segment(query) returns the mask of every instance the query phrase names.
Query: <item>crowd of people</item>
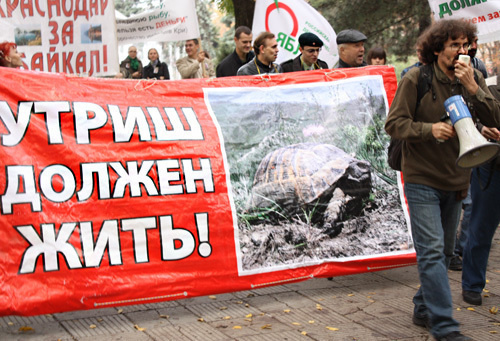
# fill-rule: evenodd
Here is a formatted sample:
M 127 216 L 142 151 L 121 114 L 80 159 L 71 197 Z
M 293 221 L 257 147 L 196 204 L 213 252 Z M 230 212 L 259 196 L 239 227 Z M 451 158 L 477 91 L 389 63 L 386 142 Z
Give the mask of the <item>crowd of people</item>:
M 413 298 L 414 306 L 413 323 L 428 329 L 437 340 L 471 340 L 460 333 L 459 324 L 453 317 L 453 306 L 447 272 L 451 261 L 457 259 L 456 251 L 463 257 L 462 290 L 463 301 L 473 305 L 482 305 L 481 293 L 486 283 L 486 269 L 493 236 L 500 222 L 500 214 L 495 200 L 500 192 L 500 157 L 485 166 L 469 170 L 458 167 L 456 161 L 460 146 L 455 128 L 442 120 L 445 100 L 454 95 L 462 95 L 472 111 L 479 130 L 485 137 L 493 141 L 500 141 L 500 107 L 498 86 L 488 88 L 484 80 L 487 76 L 483 63 L 474 56 L 477 50 L 477 29 L 475 25 L 458 20 L 441 20 L 433 25 L 417 39 L 416 47 L 417 63 L 403 70 L 394 100 L 390 108 L 385 127 L 388 134 L 404 141 L 402 153 L 402 171 L 405 180 L 404 190 L 409 210 L 412 236 L 417 256 L 418 271 L 421 285 Z M 279 48 L 275 34 L 263 31 L 255 39 L 251 50 L 252 32 L 248 27 L 238 27 L 235 32 L 235 50 L 220 63 L 215 73 L 207 54 L 199 49 L 198 40 L 187 41 L 185 46 L 188 56 L 176 62 L 182 78 L 223 77 L 304 71 L 329 68 L 328 64 L 318 58 L 324 42 L 312 32 L 299 35 L 299 57 L 276 64 Z M 384 65 L 388 62 L 385 50 L 378 45 L 370 49 L 365 62 L 365 44 L 367 37 L 357 29 L 346 29 L 337 34 L 339 62 L 336 68 L 362 67 L 368 65 Z M 430 74 L 430 89 L 425 94 L 418 94 L 423 72 Z M 462 201 L 466 198 L 464 208 L 466 213 L 458 239 L 457 231 L 462 211 Z M 466 63 L 457 59 L 460 54 L 469 54 L 472 62 Z M 481 188 L 483 183 L 488 183 L 487 188 Z
M 477 49 L 477 26 L 461 20 L 441 20 L 431 25 L 417 40 L 416 51 L 418 62 L 404 69 L 385 124 L 385 129 L 391 137 L 402 140 L 402 172 L 404 176 L 404 190 L 409 210 L 412 236 L 417 257 L 418 271 L 421 285 L 413 298 L 414 306 L 413 323 L 428 329 L 437 340 L 471 340 L 460 333 L 459 324 L 453 317 L 453 306 L 447 271 L 453 258 L 456 270 L 462 270 L 462 295 L 465 302 L 474 305 L 482 305 L 482 292 L 486 284 L 486 270 L 493 237 L 500 221 L 497 199 L 500 192 L 500 157 L 471 171 L 457 166 L 456 159 L 460 151 L 459 139 L 453 126 L 443 121 L 444 101 L 454 95 L 462 95 L 475 120 L 479 132 L 491 141 L 500 141 L 500 98 L 499 75 L 494 85 L 487 86 L 485 80 L 487 75 L 483 63 L 475 57 Z M 313 33 L 304 33 L 298 38 L 300 55 L 280 64 L 275 63 L 279 49 L 275 34 L 263 31 L 255 38 L 252 51 L 252 31 L 245 26 L 236 28 L 234 38 L 235 50 L 215 68 L 206 51 L 202 51 L 197 39 L 186 40 L 185 45 L 186 57 L 177 60 L 176 65 L 183 79 L 304 71 L 329 68 L 328 64 L 318 58 L 324 42 Z M 387 61 L 386 51 L 378 46 L 369 50 L 366 63 L 364 56 L 367 37 L 358 30 L 348 29 L 339 32 L 336 39 L 339 56 L 338 68 L 362 67 L 368 65 L 384 65 Z M 148 51 L 149 64 L 145 68 L 137 57 L 137 47 L 130 46 L 127 57 L 120 65 L 119 78 L 143 78 L 165 80 L 170 79 L 168 66 L 159 60 L 158 50 L 154 49 Z M 0 45 L 0 66 L 15 68 L 22 66 L 21 56 L 14 43 L 5 42 Z M 426 93 L 418 93 L 425 76 L 431 85 Z M 465 212 L 459 239 L 456 234 L 463 208 Z M 468 54 L 471 58 L 470 63 L 459 60 L 459 56 Z
M 185 42 L 185 48 L 186 56 L 176 61 L 176 66 L 182 79 L 222 77 L 303 71 L 331 68 L 326 62 L 318 58 L 324 42 L 316 35 L 309 32 L 301 34 L 298 39 L 300 53 L 296 58 L 288 60 L 280 64 L 276 63 L 279 50 L 278 43 L 274 34 L 266 31 L 261 33 L 253 40 L 253 34 L 250 28 L 242 26 L 235 29 L 234 40 L 235 47 L 233 52 L 222 60 L 215 68 L 207 52 L 202 50 L 198 39 L 190 39 Z M 379 46 L 372 48 L 368 53 L 368 62 L 364 61 L 365 48 L 364 44 L 367 38 L 364 34 L 356 30 L 350 29 L 339 32 L 337 36 L 337 41 L 340 59 L 337 67 L 353 67 L 371 65 L 385 65 L 387 61 L 385 50 Z M 149 49 L 148 54 L 150 64 L 144 68 L 137 56 L 137 49 L 134 45 L 128 49 L 128 56 L 120 63 L 120 71 L 115 78 L 156 79 L 165 80 L 170 79 L 167 65 L 159 61 L 157 49 Z
M 252 46 L 253 35 L 251 29 L 245 26 L 236 27 L 234 38 L 235 50 L 215 67 L 207 51 L 203 51 L 197 38 L 185 41 L 185 48 L 186 56 L 175 61 L 176 67 L 183 79 L 222 77 L 274 73 L 305 71 L 319 69 L 330 69 L 329 65 L 318 58 L 324 42 L 316 35 L 308 32 L 300 35 L 298 39 L 300 55 L 295 58 L 288 60 L 280 64 L 275 63 L 279 52 L 278 43 L 274 34 L 266 31 L 261 33 L 256 37 Z M 362 32 L 348 28 L 337 35 L 338 52 L 340 57 L 337 68 L 354 67 L 370 65 L 385 65 L 387 61 L 386 53 L 382 47 L 373 47 L 368 53 L 368 62 L 364 61 L 365 48 L 364 44 L 367 38 Z M 153 48 L 149 49 L 148 54 L 149 64 L 145 66 L 137 56 L 138 51 L 136 46 L 129 46 L 128 55 L 120 64 L 120 71 L 114 78 L 135 79 L 146 79 L 169 80 L 170 76 L 168 65 L 160 61 L 157 49 Z M 4 42 L 5 47 L 14 47 L 10 55 L 0 55 L 2 66 L 15 67 L 22 67 L 22 61 L 14 43 Z

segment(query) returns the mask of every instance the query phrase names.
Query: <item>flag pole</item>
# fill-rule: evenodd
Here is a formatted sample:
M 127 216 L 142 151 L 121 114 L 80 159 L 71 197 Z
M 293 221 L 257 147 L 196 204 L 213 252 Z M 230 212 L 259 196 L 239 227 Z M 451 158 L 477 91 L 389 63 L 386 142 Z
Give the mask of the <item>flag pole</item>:
M 205 63 L 204 61 L 200 64 L 202 64 L 202 74 L 203 78 L 207 78 Z M 204 52 L 201 41 L 201 38 L 198 39 L 199 45 L 199 53 Z M 206 54 L 204 53 L 205 57 L 206 59 Z

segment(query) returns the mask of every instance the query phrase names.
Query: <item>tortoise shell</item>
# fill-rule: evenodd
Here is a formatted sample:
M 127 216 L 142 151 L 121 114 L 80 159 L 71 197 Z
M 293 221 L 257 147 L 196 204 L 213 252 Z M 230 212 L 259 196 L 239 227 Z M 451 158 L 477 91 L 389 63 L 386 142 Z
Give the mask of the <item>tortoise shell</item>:
M 250 206 L 256 208 L 272 207 L 276 204 L 289 211 L 296 211 L 305 206 L 329 201 L 333 194 L 333 191 L 343 183 L 347 190 L 343 189 L 347 193 L 350 188 L 360 187 L 359 181 L 349 175 L 353 172 L 367 172 L 369 183 L 362 186 L 369 192 L 371 187 L 370 174 L 370 166 L 368 162 L 355 159 L 341 149 L 329 144 L 301 143 L 284 147 L 267 154 L 261 162 L 254 177 Z M 350 180 L 358 182 L 358 184 L 349 184 Z M 366 178 L 366 174 L 362 175 Z

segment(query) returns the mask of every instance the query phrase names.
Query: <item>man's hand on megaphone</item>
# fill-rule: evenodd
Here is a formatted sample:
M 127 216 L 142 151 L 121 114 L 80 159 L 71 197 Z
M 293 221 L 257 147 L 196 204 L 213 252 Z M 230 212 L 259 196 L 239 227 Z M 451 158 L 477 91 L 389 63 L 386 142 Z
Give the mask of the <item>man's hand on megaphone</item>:
M 484 126 L 481 129 L 481 134 L 487 139 L 498 141 L 500 140 L 500 131 L 496 128 L 491 128 Z
M 476 94 L 479 87 L 474 78 L 474 70 L 471 65 L 457 59 L 455 66 L 455 76 L 459 79 L 461 84 L 466 88 L 468 92 L 472 95 Z
M 456 136 L 456 132 L 452 125 L 447 124 L 449 123 L 441 122 L 437 122 L 439 123 L 434 123 L 432 126 L 432 134 L 436 140 L 447 140 L 455 136 Z

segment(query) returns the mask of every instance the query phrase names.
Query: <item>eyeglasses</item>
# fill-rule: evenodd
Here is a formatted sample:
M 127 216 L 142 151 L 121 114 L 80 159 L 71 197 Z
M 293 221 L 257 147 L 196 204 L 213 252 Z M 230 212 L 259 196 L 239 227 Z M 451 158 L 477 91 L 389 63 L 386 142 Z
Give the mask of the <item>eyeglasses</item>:
M 448 47 L 452 50 L 456 52 L 457 52 L 462 48 L 466 51 L 468 51 L 470 49 L 471 45 L 472 44 L 466 43 L 462 45 L 458 43 L 454 43 L 450 45 L 446 47 Z
M 319 48 L 315 49 L 304 49 L 305 52 L 311 54 L 315 53 L 319 53 L 320 52 L 322 48 Z

